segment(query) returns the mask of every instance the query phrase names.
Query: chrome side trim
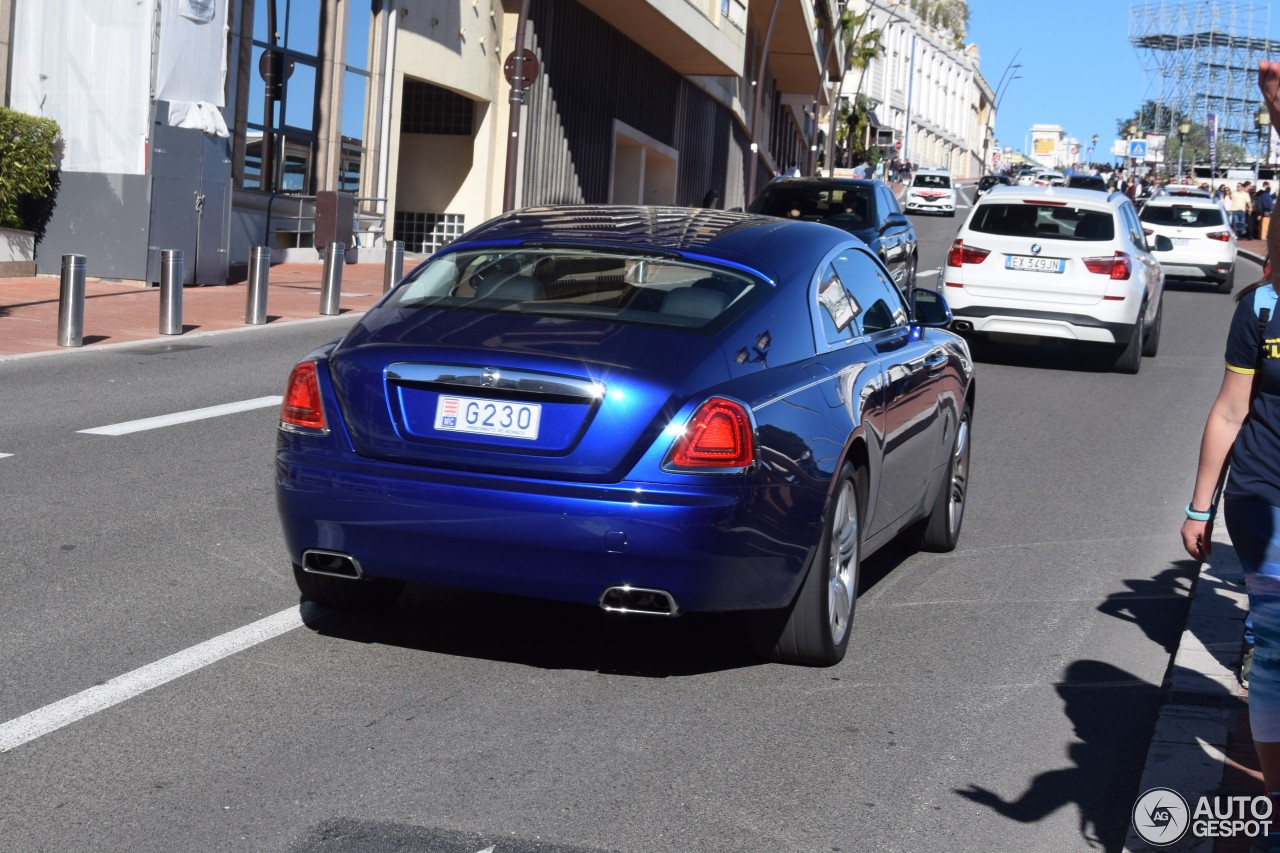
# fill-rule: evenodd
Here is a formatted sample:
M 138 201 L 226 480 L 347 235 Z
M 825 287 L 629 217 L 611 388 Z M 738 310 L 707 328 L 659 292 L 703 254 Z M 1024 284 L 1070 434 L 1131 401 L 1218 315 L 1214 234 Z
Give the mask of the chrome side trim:
M 524 397 L 556 397 L 588 402 L 602 399 L 606 390 L 604 383 L 594 380 L 531 371 L 495 368 L 486 366 L 464 366 L 447 364 L 399 362 L 388 365 L 386 369 L 387 382 L 403 385 L 433 386 L 451 390 L 464 389 L 472 393 L 495 392 L 520 395 Z

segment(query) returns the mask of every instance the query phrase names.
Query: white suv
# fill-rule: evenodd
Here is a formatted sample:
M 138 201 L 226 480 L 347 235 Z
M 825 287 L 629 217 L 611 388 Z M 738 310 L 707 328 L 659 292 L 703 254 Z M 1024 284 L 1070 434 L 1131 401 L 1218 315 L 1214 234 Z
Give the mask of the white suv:
M 1066 187 L 996 187 L 978 200 L 951 247 L 943 273 L 946 299 L 954 315 L 953 328 L 958 332 L 1059 339 L 1113 345 L 1117 351 L 1116 370 L 1137 373 L 1143 356 L 1155 356 L 1160 342 L 1164 273 L 1147 241 L 1132 202 L 1122 194 Z M 1155 236 L 1155 251 L 1169 251 L 1171 244 L 1167 237 Z
M 908 212 L 924 211 L 942 213 L 954 217 L 957 204 L 957 196 L 949 171 L 942 169 L 920 169 L 914 176 L 906 194 L 904 208 Z
M 1208 197 L 1156 195 L 1144 204 L 1139 215 L 1147 236 L 1162 235 L 1170 238 L 1174 249 L 1161 255 L 1160 262 L 1167 277 L 1214 281 L 1220 293 L 1231 293 L 1237 252 L 1237 239 L 1220 204 Z

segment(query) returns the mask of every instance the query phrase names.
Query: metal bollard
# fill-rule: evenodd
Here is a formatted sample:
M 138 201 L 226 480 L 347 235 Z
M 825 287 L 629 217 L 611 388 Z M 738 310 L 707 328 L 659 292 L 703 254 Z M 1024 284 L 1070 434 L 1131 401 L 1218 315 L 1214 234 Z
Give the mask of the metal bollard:
M 345 244 L 330 241 L 325 250 L 321 296 L 320 315 L 337 315 L 339 312 L 342 272 L 345 259 Z
M 266 323 L 266 317 L 271 251 L 268 246 L 255 246 L 251 248 L 248 275 L 248 285 L 246 301 L 245 324 L 260 325 Z
M 383 286 L 383 293 L 388 292 L 403 277 L 404 247 L 403 241 L 395 240 L 386 245 L 386 255 L 384 267 Z
M 179 335 L 183 333 L 182 314 L 183 260 L 183 250 L 161 250 L 160 312 L 159 333 L 165 335 Z
M 83 345 L 83 322 L 85 291 L 86 256 L 74 254 L 64 254 L 62 257 L 58 322 L 58 345 L 66 347 L 78 347 Z

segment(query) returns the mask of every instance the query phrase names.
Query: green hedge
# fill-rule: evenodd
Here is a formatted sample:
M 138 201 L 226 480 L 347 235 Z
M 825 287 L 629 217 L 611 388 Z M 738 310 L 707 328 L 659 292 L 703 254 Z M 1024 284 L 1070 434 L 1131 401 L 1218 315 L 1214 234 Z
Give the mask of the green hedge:
M 25 229 L 34 225 L 25 220 L 20 210 L 24 202 L 44 199 L 53 191 L 52 170 L 56 168 L 55 148 L 60 138 L 60 129 L 55 121 L 21 113 L 0 106 L 0 227 Z

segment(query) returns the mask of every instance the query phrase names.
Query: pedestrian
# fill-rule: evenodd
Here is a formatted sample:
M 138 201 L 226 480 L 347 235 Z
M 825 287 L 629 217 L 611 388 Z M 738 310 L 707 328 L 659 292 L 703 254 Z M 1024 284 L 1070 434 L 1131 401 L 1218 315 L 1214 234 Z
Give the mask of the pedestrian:
M 1275 198 L 1271 190 L 1270 182 L 1264 182 L 1254 199 L 1258 226 L 1258 239 L 1267 239 L 1269 231 L 1269 221 L 1275 209 Z
M 1266 790 L 1273 798 L 1280 797 L 1280 323 L 1274 315 L 1280 283 L 1274 271 L 1269 279 L 1241 291 L 1228 335 L 1225 374 L 1203 431 L 1194 489 L 1181 530 L 1184 547 L 1199 562 L 1208 557 L 1220 483 L 1227 530 L 1245 572 L 1255 646 L 1249 682 L 1249 718 Z M 1259 62 L 1259 84 L 1274 127 L 1280 129 L 1280 62 Z M 1257 840 L 1255 850 L 1280 853 L 1280 831 Z M 1272 226 L 1267 243 L 1273 254 L 1280 256 L 1280 232 Z
M 1251 205 L 1251 199 L 1243 184 L 1237 183 L 1235 189 L 1230 195 L 1232 227 L 1238 238 L 1247 238 L 1247 220 Z

